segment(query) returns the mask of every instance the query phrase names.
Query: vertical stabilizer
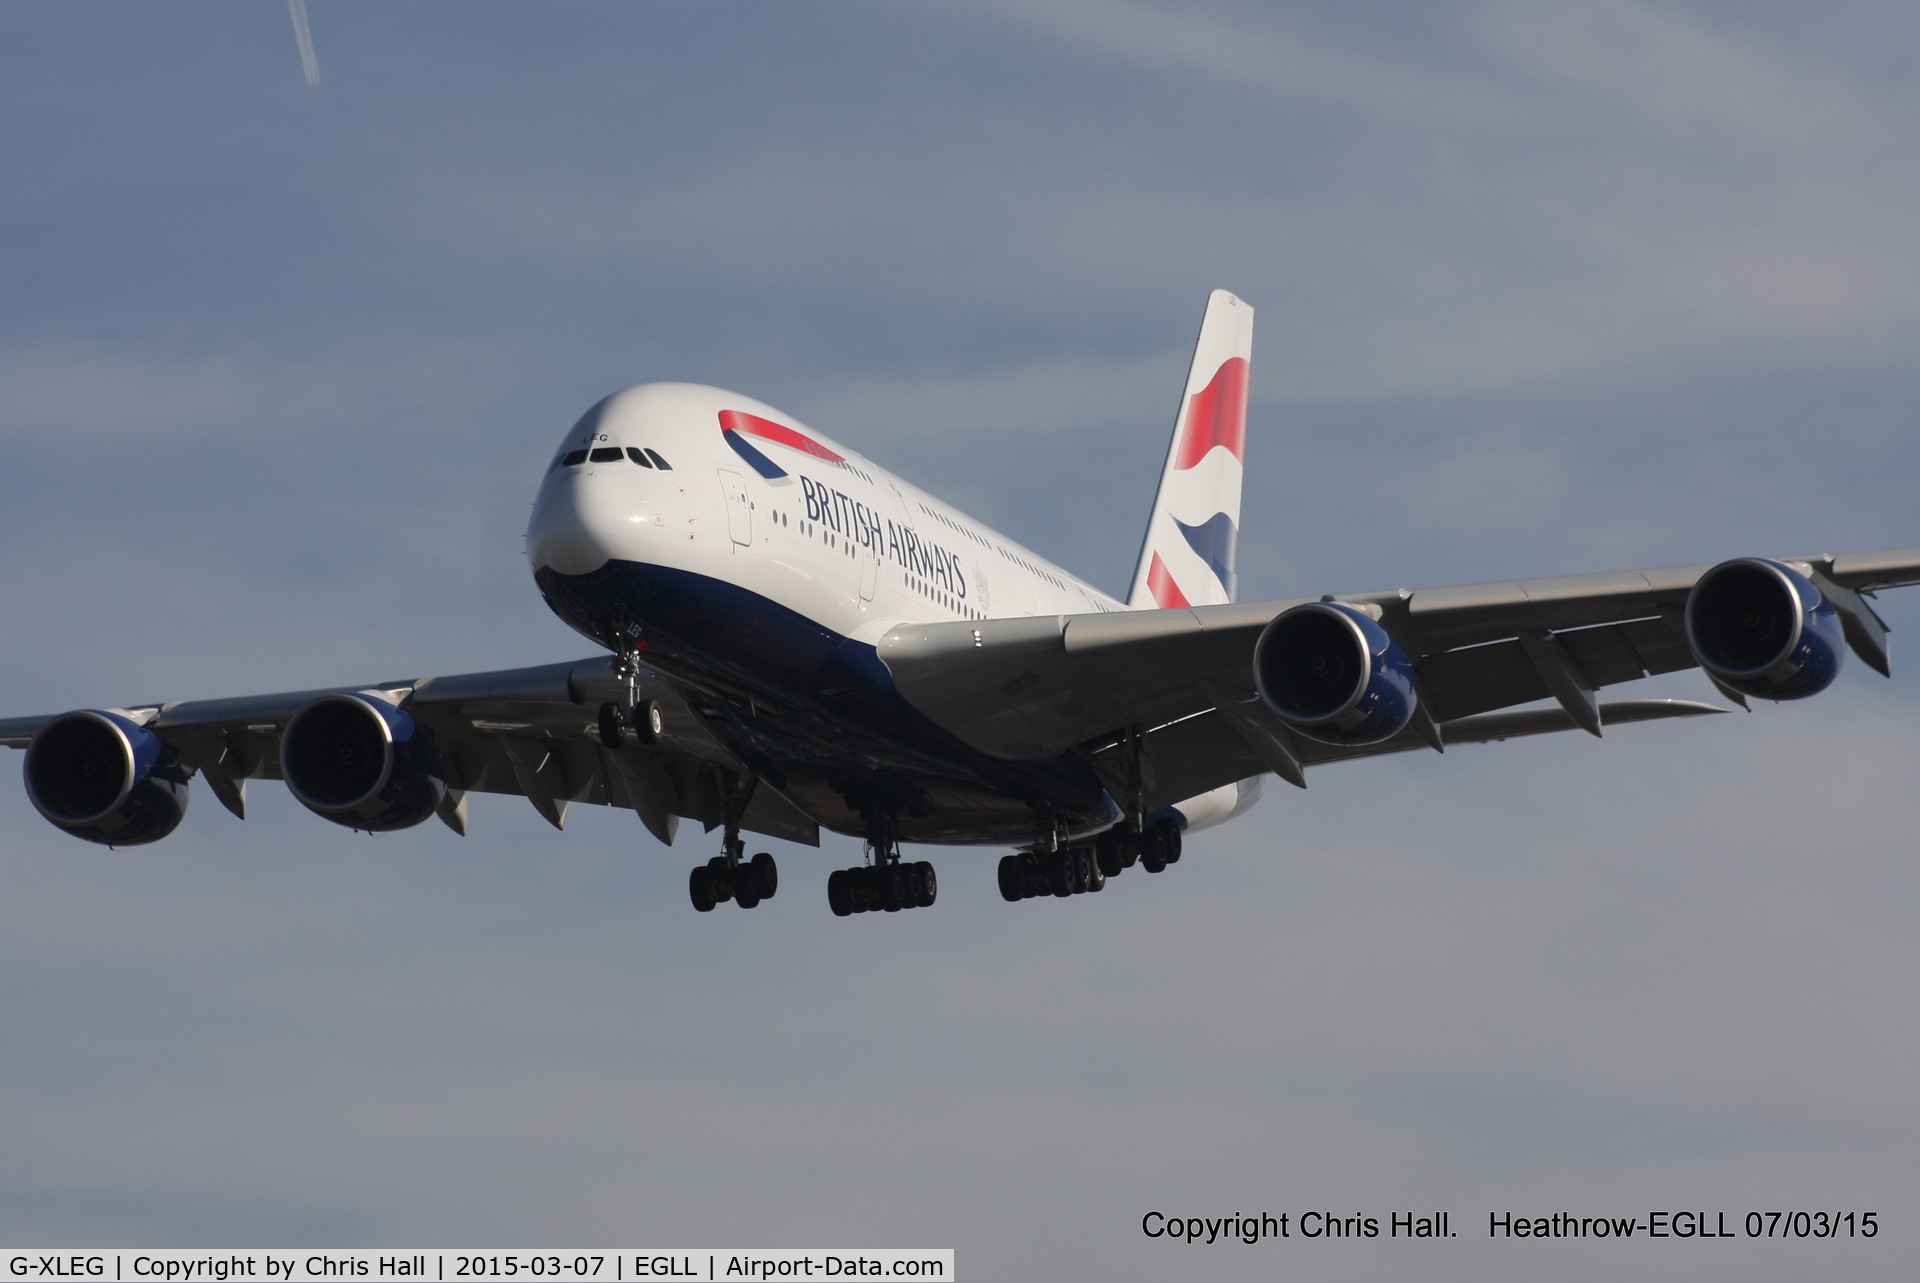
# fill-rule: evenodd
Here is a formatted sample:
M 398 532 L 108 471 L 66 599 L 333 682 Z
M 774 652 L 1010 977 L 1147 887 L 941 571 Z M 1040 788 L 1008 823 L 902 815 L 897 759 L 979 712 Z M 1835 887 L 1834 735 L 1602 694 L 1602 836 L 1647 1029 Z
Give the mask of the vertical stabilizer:
M 1237 598 L 1235 551 L 1240 518 L 1254 309 L 1225 290 L 1214 290 L 1209 299 L 1128 600 L 1130 608 L 1162 608 L 1231 602 Z

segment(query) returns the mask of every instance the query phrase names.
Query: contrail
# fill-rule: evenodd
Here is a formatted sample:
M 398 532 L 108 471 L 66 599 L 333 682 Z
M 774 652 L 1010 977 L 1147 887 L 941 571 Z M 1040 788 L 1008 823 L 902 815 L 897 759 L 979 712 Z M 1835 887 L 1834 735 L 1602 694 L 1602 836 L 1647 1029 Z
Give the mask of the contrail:
M 306 81 L 309 85 L 318 86 L 320 79 L 306 8 L 305 0 L 288 0 Z

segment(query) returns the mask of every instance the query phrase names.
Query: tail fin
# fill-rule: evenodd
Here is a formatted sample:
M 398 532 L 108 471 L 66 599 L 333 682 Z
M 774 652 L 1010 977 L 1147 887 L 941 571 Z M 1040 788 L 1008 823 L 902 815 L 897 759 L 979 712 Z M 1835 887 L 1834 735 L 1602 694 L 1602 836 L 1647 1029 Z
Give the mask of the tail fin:
M 1254 308 L 1222 289 L 1210 295 L 1128 601 L 1132 609 L 1228 603 L 1238 598 L 1235 553 L 1240 516 Z

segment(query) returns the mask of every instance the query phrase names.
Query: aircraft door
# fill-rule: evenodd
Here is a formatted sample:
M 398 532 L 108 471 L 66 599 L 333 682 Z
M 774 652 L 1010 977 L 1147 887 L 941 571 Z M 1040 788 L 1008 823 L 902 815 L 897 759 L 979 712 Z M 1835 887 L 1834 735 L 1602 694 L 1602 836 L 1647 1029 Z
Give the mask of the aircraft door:
M 862 550 L 860 557 L 861 562 L 860 597 L 862 601 L 871 601 L 876 590 L 880 559 L 877 545 Z
M 728 469 L 718 469 L 726 503 L 728 527 L 732 542 L 743 547 L 752 545 L 752 505 L 742 477 L 739 473 Z

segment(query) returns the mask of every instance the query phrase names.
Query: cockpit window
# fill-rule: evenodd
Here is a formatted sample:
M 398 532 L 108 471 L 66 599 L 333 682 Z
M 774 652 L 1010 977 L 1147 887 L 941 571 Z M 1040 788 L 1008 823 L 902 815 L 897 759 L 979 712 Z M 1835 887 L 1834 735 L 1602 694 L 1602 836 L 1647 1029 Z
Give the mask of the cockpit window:
M 595 463 L 618 462 L 622 456 L 622 450 L 618 447 L 593 448 L 589 456 L 590 460 Z
M 588 456 L 588 450 L 574 450 L 566 454 L 561 460 L 561 466 L 570 467 L 578 466 L 586 461 Z
M 645 452 L 638 448 L 628 447 L 625 452 L 627 456 L 631 461 L 640 466 L 651 469 L 654 465 L 647 459 Z
M 656 451 L 648 447 L 645 452 L 659 470 L 672 470 L 671 465 Z

